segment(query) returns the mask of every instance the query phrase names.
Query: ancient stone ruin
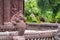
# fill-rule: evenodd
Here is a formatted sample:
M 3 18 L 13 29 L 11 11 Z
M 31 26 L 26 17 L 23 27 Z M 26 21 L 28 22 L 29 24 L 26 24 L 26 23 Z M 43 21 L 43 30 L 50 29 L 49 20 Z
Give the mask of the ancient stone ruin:
M 25 22 L 24 16 L 23 17 L 22 10 L 21 10 L 14 15 L 13 15 L 10 22 L 5 22 L 4 25 L 0 25 L 0 31 L 1 33 L 0 34 L 1 37 L 0 38 L 1 40 L 17 40 L 16 38 L 18 38 L 18 40 L 20 40 L 19 38 L 20 38 L 20 36 L 22 36 L 22 38 L 24 38 L 23 35 L 26 28 L 26 23 Z M 21 40 L 22 40 L 22 39 Z

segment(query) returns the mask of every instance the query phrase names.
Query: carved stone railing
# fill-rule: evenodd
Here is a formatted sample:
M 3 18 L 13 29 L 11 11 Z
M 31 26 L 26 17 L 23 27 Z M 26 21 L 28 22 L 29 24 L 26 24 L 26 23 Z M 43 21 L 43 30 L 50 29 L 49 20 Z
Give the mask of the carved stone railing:
M 36 30 L 26 30 L 24 34 L 24 35 L 26 39 L 27 40 L 54 40 L 54 34 L 59 30 L 48 30 L 44 31 Z
M 58 27 L 60 24 L 54 23 L 39 23 L 41 24 L 35 23 L 27 23 L 27 29 L 30 30 L 51 30 L 58 29 Z
M 27 31 L 26 29 L 23 36 L 19 36 L 18 33 L 18 31 L 11 31 L 0 32 L 0 39 L 6 40 L 4 39 L 9 40 L 7 39 L 13 40 L 56 40 L 54 39 L 54 35 L 58 30 L 58 24 L 48 24 L 44 23 L 46 24 L 27 24 Z M 9 29 L 9 27 L 6 28 Z M 12 28 L 13 30 L 14 28 L 15 27 Z M 1 29 L 3 28 L 2 26 Z M 10 29 L 11 30 L 11 26 Z M 32 27 L 32 31 L 31 29 Z M 50 27 L 50 25 L 51 25 L 51 26 Z M 5 29 L 5 28 L 4 27 L 4 29 Z M 47 29 L 48 28 L 50 29 Z
M 43 23 L 39 24 L 35 23 L 28 23 L 27 26 L 27 28 L 25 29 L 30 30 L 53 30 L 58 29 L 59 26 L 60 28 L 60 24 L 54 23 Z M 15 27 L 10 24 L 11 25 L 0 25 L 0 30 L 4 30 L 7 31 L 11 30 L 11 31 L 15 29 Z
M 19 36 L 18 33 L 18 31 L 13 31 L 7 32 L 9 31 L 4 32 L 0 32 L 0 39 L 3 40 L 55 40 L 54 37 L 54 33 L 55 33 L 59 30 L 48 30 L 44 31 L 36 30 L 25 30 L 24 35 L 23 36 Z
M 26 40 L 55 40 L 54 35 L 56 35 L 54 34 L 58 32 L 58 27 L 60 24 L 54 23 L 43 23 L 39 24 L 35 23 L 28 23 L 27 26 L 27 30 L 25 32 L 25 36 Z

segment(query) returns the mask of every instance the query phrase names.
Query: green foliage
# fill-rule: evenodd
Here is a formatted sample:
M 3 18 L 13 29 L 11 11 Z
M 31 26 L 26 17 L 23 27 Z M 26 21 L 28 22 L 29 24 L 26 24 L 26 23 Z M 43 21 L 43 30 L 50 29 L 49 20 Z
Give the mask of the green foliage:
M 38 8 L 36 0 L 25 0 L 25 17 L 26 17 L 28 22 L 38 22 L 39 19 L 38 19 L 40 16 L 40 10 Z M 33 14 L 36 16 L 34 17 L 32 17 L 29 15 Z M 32 15 L 32 16 L 33 16 L 34 15 Z
M 42 17 L 45 19 L 45 22 L 56 22 L 60 23 L 60 15 L 59 17 L 60 13 L 60 0 L 25 0 L 25 16 L 27 20 L 27 22 L 31 22 L 29 23 L 33 22 L 31 23 L 35 22 L 33 23 L 39 23 L 41 21 L 39 20 L 41 16 Z M 32 16 L 30 15 L 33 14 Z
M 60 23 L 60 10 L 55 17 L 56 21 L 56 22 Z

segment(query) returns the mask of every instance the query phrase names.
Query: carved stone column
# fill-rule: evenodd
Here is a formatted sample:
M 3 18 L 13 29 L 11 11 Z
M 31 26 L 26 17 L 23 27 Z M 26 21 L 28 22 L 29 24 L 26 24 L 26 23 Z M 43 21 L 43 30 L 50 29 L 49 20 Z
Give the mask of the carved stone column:
M 19 10 L 25 11 L 24 10 L 24 0 L 18 0 L 19 8 L 18 6 Z
M 10 0 L 4 0 L 4 22 L 9 22 L 10 20 Z
M 10 9 L 11 13 L 11 17 L 18 12 L 18 0 L 11 0 L 10 4 L 11 2 L 11 11 Z
M 3 0 L 0 0 L 0 24 L 3 24 Z

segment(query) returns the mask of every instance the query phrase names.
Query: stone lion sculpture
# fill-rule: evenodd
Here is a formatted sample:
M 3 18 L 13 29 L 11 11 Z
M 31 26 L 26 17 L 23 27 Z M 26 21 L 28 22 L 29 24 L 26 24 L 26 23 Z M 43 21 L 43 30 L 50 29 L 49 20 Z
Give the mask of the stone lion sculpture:
M 12 16 L 11 21 L 11 22 L 16 29 L 17 30 L 19 31 L 19 35 L 23 35 L 26 28 L 26 25 L 24 16 L 22 12 L 22 10 L 20 10 L 20 11 L 16 13 L 16 14 Z

